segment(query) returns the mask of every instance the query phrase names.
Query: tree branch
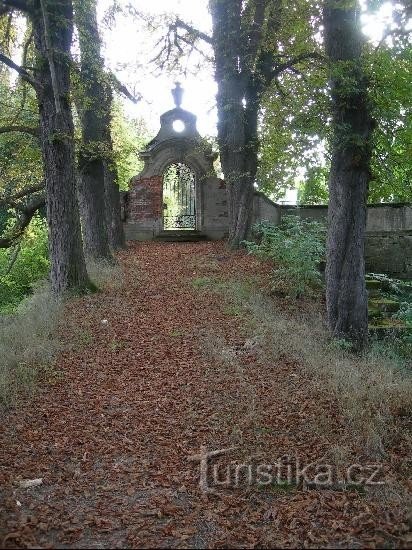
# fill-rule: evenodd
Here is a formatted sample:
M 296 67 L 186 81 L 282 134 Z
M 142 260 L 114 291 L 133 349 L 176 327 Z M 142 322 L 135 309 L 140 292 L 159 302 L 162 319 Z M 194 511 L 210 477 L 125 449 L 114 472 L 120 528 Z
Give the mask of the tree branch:
M 306 60 L 310 59 L 315 60 L 320 60 L 324 61 L 326 57 L 317 52 L 307 52 L 309 53 L 304 53 L 289 59 L 285 62 L 277 65 L 273 68 L 272 73 L 272 78 L 279 76 L 283 72 L 288 69 L 292 69 L 294 65 Z
M 13 252 L 12 256 L 10 260 L 9 265 L 6 271 L 5 276 L 8 276 L 11 272 L 18 258 L 21 248 L 20 242 L 15 248 Z
M 27 196 L 44 190 L 45 186 L 44 182 L 40 183 L 42 184 L 33 185 L 13 195 L 6 197 L 0 197 L 0 206 L 5 206 L 5 205 L 14 207 L 19 208 L 19 205 L 15 202 Z
M 45 203 L 45 195 L 40 195 L 32 200 L 31 202 L 24 206 L 19 207 L 18 209 L 20 213 L 13 228 L 8 236 L 0 238 L 0 248 L 10 248 L 19 240 L 30 223 L 35 214 Z
M 190 34 L 192 34 L 195 38 L 200 39 L 206 42 L 211 45 L 213 45 L 213 41 L 212 37 L 196 29 L 190 25 L 180 19 L 176 19 L 175 23 L 169 27 L 172 30 L 180 28 L 186 31 Z
M 377 52 L 379 48 L 383 45 L 386 39 L 390 36 L 396 36 L 401 37 L 410 35 L 412 33 L 412 29 L 405 29 L 401 28 L 403 29 L 395 29 L 389 30 L 385 32 L 382 38 L 376 47 L 374 51 Z
M 10 58 L 1 53 L 0 54 L 0 61 L 10 68 L 16 71 L 21 77 L 24 80 L 33 86 L 33 88 L 38 89 L 41 87 L 41 84 L 35 79 L 22 67 L 13 62 Z
M 8 126 L 0 127 L 0 134 L 15 132 L 25 133 L 29 134 L 34 137 L 39 138 L 40 134 L 40 129 L 26 126 L 18 125 L 12 125 Z
M 128 99 L 134 103 L 138 103 L 142 98 L 140 94 L 136 97 L 129 91 L 125 85 L 121 83 L 117 77 L 111 72 L 110 71 L 109 75 L 113 88 L 117 91 L 122 94 Z

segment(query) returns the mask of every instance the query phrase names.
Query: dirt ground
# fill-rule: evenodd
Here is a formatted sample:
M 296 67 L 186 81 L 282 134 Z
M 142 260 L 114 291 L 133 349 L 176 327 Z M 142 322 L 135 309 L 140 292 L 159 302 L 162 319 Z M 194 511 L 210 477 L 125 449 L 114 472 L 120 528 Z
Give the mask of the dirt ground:
M 61 328 L 68 345 L 52 370 L 48 370 L 37 393 L 3 416 L 0 431 L 0 545 L 7 548 L 26 547 L 93 548 L 154 547 L 175 548 L 334 547 L 407 547 L 407 517 L 402 505 L 357 488 L 336 486 L 316 487 L 295 477 L 296 460 L 305 465 L 320 460 L 347 435 L 347 427 L 332 396 L 312 380 L 299 363 L 286 355 L 275 365 L 260 354 L 246 315 L 206 283 L 212 279 L 265 280 L 265 267 L 243 253 L 229 253 L 222 243 L 136 243 L 118 256 L 126 274 L 124 287 L 110 286 L 103 292 L 70 301 Z M 283 470 L 281 482 L 259 483 L 255 476 L 258 466 L 280 464 Z M 208 475 L 200 468 L 199 453 L 232 449 L 208 459 Z M 37 487 L 21 488 L 21 480 L 43 479 Z M 358 449 L 353 449 L 353 461 L 359 457 Z M 228 471 L 228 484 L 222 484 Z

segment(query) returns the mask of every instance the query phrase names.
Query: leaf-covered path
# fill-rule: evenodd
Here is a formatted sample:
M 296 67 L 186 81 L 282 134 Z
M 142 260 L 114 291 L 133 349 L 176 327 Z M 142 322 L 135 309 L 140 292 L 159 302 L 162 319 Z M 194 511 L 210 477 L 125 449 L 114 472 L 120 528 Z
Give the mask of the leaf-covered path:
M 333 399 L 312 383 L 298 363 L 285 355 L 277 365 L 269 362 L 261 355 L 246 313 L 210 285 L 210 281 L 264 279 L 266 270 L 249 257 L 227 252 L 222 243 L 180 244 L 147 243 L 134 245 L 120 255 L 126 279 L 124 288 L 109 287 L 105 292 L 70 302 L 62 328 L 71 344 L 37 394 L 4 417 L 0 438 L 0 546 L 15 547 L 109 548 L 114 547 L 316 547 L 401 546 L 405 529 L 399 509 L 379 504 L 357 491 L 343 491 L 332 488 L 316 490 L 292 483 L 259 487 L 240 476 L 239 487 L 217 488 L 216 493 L 204 494 L 199 485 L 199 463 L 188 459 L 198 453 L 202 444 L 213 450 L 236 447 L 220 459 L 223 465 L 237 461 L 249 464 L 273 464 L 280 456 L 298 457 L 305 464 L 323 457 L 346 431 Z M 42 485 L 22 490 L 18 480 L 42 478 Z M 319 429 L 319 417 L 330 418 L 326 429 Z

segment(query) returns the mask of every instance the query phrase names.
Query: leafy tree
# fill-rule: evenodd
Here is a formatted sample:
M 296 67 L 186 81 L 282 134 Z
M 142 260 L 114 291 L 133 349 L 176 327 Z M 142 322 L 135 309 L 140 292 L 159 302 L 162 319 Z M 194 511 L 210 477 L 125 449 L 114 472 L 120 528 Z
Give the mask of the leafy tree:
M 119 101 L 115 101 L 113 105 L 112 130 L 114 157 L 120 189 L 127 190 L 131 178 L 139 173 L 143 167 L 143 163 L 139 157 L 139 151 L 142 151 L 147 143 L 150 139 L 149 133 L 143 119 L 134 119 L 126 116 L 122 105 Z
M 307 169 L 306 180 L 301 185 L 298 190 L 298 203 L 302 205 L 321 204 L 327 204 L 328 200 L 328 169 L 323 167 L 312 167 Z
M 322 181 L 324 172 L 330 169 L 331 124 L 329 111 L 330 91 L 327 80 L 326 67 L 319 64 L 309 66 L 301 77 L 284 73 L 264 96 L 262 117 L 259 133 L 261 143 L 260 162 L 257 179 L 260 189 L 275 199 L 281 197 L 287 188 L 295 187 L 299 180 L 299 197 L 309 196 L 312 203 L 323 203 L 327 199 Z M 368 198 L 369 203 L 411 201 L 412 195 L 410 152 L 411 134 L 411 108 L 410 77 L 412 62 L 411 32 L 406 29 L 407 11 L 397 3 L 392 21 L 379 45 L 372 45 L 370 41 L 366 43 L 363 52 L 363 68 L 369 79 L 369 89 L 376 126 L 372 138 L 371 176 Z M 296 23 L 297 29 L 301 28 L 308 16 L 300 11 Z M 315 11 L 316 30 L 322 23 Z M 367 14 L 373 12 L 373 6 L 369 3 Z M 377 2 L 374 9 L 378 9 L 383 2 Z M 320 179 L 313 180 L 313 174 L 319 175 Z
M 9 312 L 13 310 L 28 293 L 29 295 L 39 280 L 47 277 L 50 266 L 48 258 L 48 250 L 47 227 L 45 220 L 37 214 L 33 218 L 29 227 L 18 244 L 8 249 L 0 249 L 0 312 Z
M 370 91 L 374 108 L 373 115 L 376 121 L 376 128 L 374 134 L 374 147 L 372 159 L 372 178 L 370 183 L 369 202 L 412 202 L 412 165 L 410 161 L 411 157 L 412 129 L 412 95 L 410 91 L 410 87 L 412 60 L 412 46 L 406 38 L 390 47 L 383 44 L 373 50 L 370 55 L 370 65 L 369 72 L 372 85 Z
M 14 9 L 20 10 L 29 17 L 32 26 L 36 55 L 35 70 L 19 66 L 4 54 L 0 52 L 0 61 L 17 72 L 22 79 L 33 87 L 36 93 L 39 110 L 40 124 L 40 138 L 43 160 L 45 181 L 51 267 L 51 282 L 53 291 L 58 293 L 70 289 L 84 290 L 90 286 L 85 264 L 83 252 L 76 189 L 73 121 L 70 102 L 70 79 L 71 57 L 70 53 L 73 27 L 73 14 L 71 0 L 59 0 L 52 2 L 48 0 L 2 0 L 0 15 L 7 15 Z M 24 212 L 22 227 L 25 226 L 27 216 L 33 212 Z

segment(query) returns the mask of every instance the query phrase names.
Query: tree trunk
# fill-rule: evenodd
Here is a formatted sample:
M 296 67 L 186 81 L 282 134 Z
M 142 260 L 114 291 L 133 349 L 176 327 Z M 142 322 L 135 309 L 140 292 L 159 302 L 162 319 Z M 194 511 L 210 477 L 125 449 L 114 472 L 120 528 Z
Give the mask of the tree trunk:
M 104 78 L 103 61 L 100 54 L 100 39 L 98 31 L 95 0 L 75 0 L 75 13 L 76 23 L 79 33 L 79 40 L 81 55 L 80 88 L 80 96 L 81 100 L 77 102 L 82 129 L 82 146 L 79 156 L 79 201 L 83 224 L 83 235 L 86 255 L 96 259 L 114 260 L 109 245 L 109 234 L 107 225 L 105 187 L 105 159 L 108 153 L 105 147 L 105 123 L 102 106 L 104 99 Z
M 241 33 L 241 20 L 242 2 L 238 0 L 223 1 L 217 0 L 210 3 L 213 23 L 213 40 L 215 56 L 215 72 L 218 85 L 217 103 L 218 115 L 218 138 L 222 167 L 228 189 L 229 247 L 238 248 L 246 237 L 250 225 L 254 191 L 254 184 L 257 166 L 257 153 L 255 136 L 251 135 L 249 121 L 252 111 L 248 112 L 247 86 L 249 82 L 250 75 L 244 75 L 240 69 Z
M 117 182 L 117 171 L 113 163 L 109 161 L 105 163 L 105 183 L 106 205 L 106 213 L 109 236 L 109 240 L 112 248 L 116 250 L 124 248 L 126 244 L 123 223 L 121 217 L 120 191 Z
M 38 57 L 37 77 L 42 86 L 36 90 L 38 98 L 40 119 L 40 135 L 43 158 L 46 187 L 46 199 L 51 267 L 51 283 L 53 291 L 57 293 L 72 289 L 83 290 L 90 287 L 84 259 L 76 191 L 74 140 L 73 121 L 69 99 L 70 91 L 70 53 L 73 25 L 72 0 L 59 0 L 45 3 L 45 14 L 39 7 L 33 15 L 34 36 Z
M 105 100 L 102 105 L 105 133 L 105 141 L 108 151 L 108 155 L 104 162 L 105 180 L 106 216 L 109 235 L 109 241 L 113 249 L 116 250 L 126 247 L 124 227 L 121 217 L 120 191 L 118 184 L 118 174 L 114 158 L 113 142 L 111 133 L 113 96 L 112 89 L 106 84 L 104 96 Z
M 361 58 L 363 41 L 360 26 L 360 12 L 358 4 L 345 6 L 335 0 L 326 0 L 324 19 L 326 52 L 330 62 L 330 80 L 332 95 L 332 120 L 334 133 L 332 148 L 332 159 L 329 186 L 328 242 L 326 275 L 327 285 L 327 306 L 329 327 L 334 337 L 350 340 L 355 350 L 360 350 L 367 344 L 368 328 L 367 295 L 365 281 L 364 243 L 365 239 L 368 185 L 370 178 L 371 139 L 373 125 L 367 91 L 367 80 L 363 71 Z

